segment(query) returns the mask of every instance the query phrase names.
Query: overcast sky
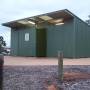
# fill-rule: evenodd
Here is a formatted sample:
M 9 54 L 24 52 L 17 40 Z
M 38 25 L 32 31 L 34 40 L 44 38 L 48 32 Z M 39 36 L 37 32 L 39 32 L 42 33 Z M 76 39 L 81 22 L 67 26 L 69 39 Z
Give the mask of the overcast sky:
M 89 19 L 88 18 L 89 13 L 90 15 L 90 0 L 0 0 L 0 24 L 8 21 L 10 21 L 23 18 L 26 17 L 27 17 L 40 14 L 49 12 L 54 11 L 60 10 L 63 9 L 67 9 L 74 13 L 76 15 L 83 20 Z M 0 25 L 0 35 L 4 36 L 5 41 L 6 41 L 8 46 L 10 46 L 10 29 L 2 26 Z

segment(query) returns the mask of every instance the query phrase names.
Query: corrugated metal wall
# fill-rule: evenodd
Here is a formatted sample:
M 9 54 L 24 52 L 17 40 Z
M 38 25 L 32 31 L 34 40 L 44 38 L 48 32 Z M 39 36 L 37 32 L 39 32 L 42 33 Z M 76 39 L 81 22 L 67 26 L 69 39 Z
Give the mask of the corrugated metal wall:
M 15 31 L 16 30 L 11 30 L 12 32 L 11 31 L 11 36 L 12 40 L 11 41 L 11 49 L 12 47 L 11 53 L 12 55 L 25 56 L 35 56 L 36 54 L 36 29 L 34 28 L 30 28 L 26 27 L 28 28 L 22 28 L 18 29 Z M 25 41 L 25 34 L 28 33 L 29 33 L 29 41 Z
M 90 57 L 90 39 L 89 41 L 90 37 L 90 26 L 89 26 L 78 18 L 76 17 L 73 18 L 75 19 L 69 20 L 68 21 L 64 23 L 66 24 L 60 26 L 50 25 L 45 25 L 47 30 L 46 33 L 47 31 L 47 46 L 44 47 L 47 47 L 47 51 L 46 49 L 47 55 L 45 56 L 53 57 L 57 56 L 58 51 L 62 51 L 64 53 L 64 57 L 78 58 L 79 57 Z M 35 28 L 33 27 L 34 28 L 26 27 L 28 28 L 12 29 L 11 32 L 11 55 L 28 56 L 36 56 L 37 49 L 36 48 L 37 43 L 36 40 L 38 40 L 36 36 L 37 36 L 37 33 Z M 25 33 L 29 33 L 29 41 L 25 41 Z
M 18 54 L 18 31 L 15 30 L 17 29 L 12 29 L 11 32 L 11 55 L 14 56 L 12 55 L 17 56 Z
M 74 56 L 79 57 L 90 57 L 90 26 L 87 25 L 87 24 L 76 17 L 74 18 L 75 22 L 75 48 L 76 52 L 75 53 L 76 55 Z
M 74 37 L 73 39 L 74 31 L 74 25 L 73 20 L 68 20 L 67 23 L 66 21 L 64 25 L 57 26 L 53 25 L 55 26 L 49 26 L 47 30 L 47 56 L 54 57 L 52 56 L 57 56 L 58 51 L 63 51 L 64 55 L 64 57 L 74 57 L 74 48 L 73 44 L 74 40 L 73 42 Z

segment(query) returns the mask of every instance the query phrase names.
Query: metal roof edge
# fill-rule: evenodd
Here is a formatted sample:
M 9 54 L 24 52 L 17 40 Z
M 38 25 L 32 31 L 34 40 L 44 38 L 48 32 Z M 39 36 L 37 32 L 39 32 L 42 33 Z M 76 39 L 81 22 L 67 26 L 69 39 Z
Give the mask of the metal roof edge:
M 72 16 L 77 18 L 84 23 L 89 26 L 90 26 L 90 25 L 89 25 L 84 21 L 76 15 L 68 10 L 69 9 L 65 9 L 65 11 L 71 14 L 72 15 L 74 15 Z
M 20 19 L 14 20 L 7 22 L 1 24 L 1 25 L 6 26 L 8 26 L 6 24 L 17 22 L 17 21 L 26 19 L 34 17 L 42 16 L 43 15 L 47 15 L 51 13 L 54 13 L 62 11 L 66 11 L 67 9 L 61 9 L 63 10 L 59 10 L 46 13 L 42 14 L 29 17 Z M 69 11 L 70 10 L 68 10 L 68 11 Z M 70 15 L 71 15 L 71 14 L 70 13 Z
M 61 9 L 63 10 L 59 10 L 51 12 L 50 12 L 43 14 L 33 16 L 29 17 L 16 20 L 11 21 L 9 22 L 3 23 L 0 25 L 7 26 L 6 24 L 17 22 L 17 21 L 26 19 L 34 17 L 42 16 L 43 15 L 47 15 L 51 13 L 61 12 L 64 11 L 69 14 L 73 17 L 76 17 L 77 18 L 84 23 L 89 26 L 89 25 L 77 16 L 71 12 L 67 9 Z

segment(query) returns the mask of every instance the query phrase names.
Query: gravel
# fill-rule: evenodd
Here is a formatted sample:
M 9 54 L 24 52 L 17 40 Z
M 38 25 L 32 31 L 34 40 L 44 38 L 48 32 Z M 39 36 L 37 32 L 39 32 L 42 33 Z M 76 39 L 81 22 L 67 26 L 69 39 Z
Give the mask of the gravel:
M 4 71 L 3 69 L 4 75 L 3 86 L 3 90 L 46 90 L 46 87 L 50 84 L 55 84 L 58 88 L 61 87 L 64 89 L 62 90 L 90 90 L 90 78 L 86 79 L 79 79 L 81 80 L 77 79 L 78 80 L 64 81 L 61 85 L 61 83 L 58 79 L 58 67 L 56 66 L 51 65 L 53 66 L 4 66 Z M 79 66 L 79 65 L 77 66 L 73 65 L 75 66 L 70 66 L 66 65 L 68 66 L 64 66 L 64 74 L 65 72 L 72 73 L 72 72 L 79 73 L 85 73 L 90 74 L 90 68 L 89 64 L 88 66 Z

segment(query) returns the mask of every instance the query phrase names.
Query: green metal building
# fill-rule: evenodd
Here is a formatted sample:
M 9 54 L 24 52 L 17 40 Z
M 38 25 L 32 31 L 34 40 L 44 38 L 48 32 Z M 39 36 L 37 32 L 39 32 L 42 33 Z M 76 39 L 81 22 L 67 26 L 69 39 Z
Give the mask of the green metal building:
M 5 23 L 3 23 L 3 25 L 11 28 L 11 55 L 20 56 L 28 56 L 45 57 L 56 57 L 58 52 L 58 51 L 62 51 L 64 55 L 64 57 L 71 58 L 89 57 L 90 57 L 90 26 L 75 15 L 68 10 L 66 9 L 62 10 L 61 10 L 53 12 L 40 15 L 35 16 L 22 19 L 9 22 Z

